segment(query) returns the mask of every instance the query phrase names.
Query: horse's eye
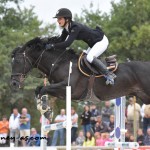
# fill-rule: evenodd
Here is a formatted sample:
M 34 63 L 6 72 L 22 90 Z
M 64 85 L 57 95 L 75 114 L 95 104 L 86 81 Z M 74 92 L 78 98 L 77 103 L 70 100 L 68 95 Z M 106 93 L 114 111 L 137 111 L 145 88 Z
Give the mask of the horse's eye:
M 15 58 L 15 60 L 14 58 L 12 62 L 15 63 L 20 63 L 21 59 L 17 58 Z

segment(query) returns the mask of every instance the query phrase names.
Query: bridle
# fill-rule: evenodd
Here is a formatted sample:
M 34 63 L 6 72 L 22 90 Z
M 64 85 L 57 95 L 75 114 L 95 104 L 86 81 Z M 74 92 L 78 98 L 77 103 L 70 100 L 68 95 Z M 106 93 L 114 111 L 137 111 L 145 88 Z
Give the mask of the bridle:
M 36 66 L 37 69 L 40 63 L 42 58 L 45 51 L 45 48 L 37 59 L 33 65 L 31 59 L 28 59 L 30 58 L 26 55 L 25 51 L 22 53 L 17 53 L 14 55 L 22 55 L 24 60 L 24 66 L 23 73 L 16 73 L 11 75 L 11 79 L 18 81 L 19 80 L 17 80 L 12 77 L 16 76 L 20 76 L 19 81 L 21 84 L 23 82 L 29 73 L 32 69 L 33 68 Z M 27 63 L 29 63 L 31 67 L 30 68 L 26 73 Z
M 19 81 L 21 84 L 25 79 L 26 77 L 27 79 L 27 76 L 32 69 L 33 68 L 36 66 L 36 68 L 38 68 L 42 59 L 43 55 L 46 50 L 45 48 L 41 53 L 39 57 L 37 59 L 33 65 L 31 59 L 32 58 L 30 58 L 26 55 L 25 51 L 22 53 L 17 53 L 14 55 L 23 55 L 24 61 L 24 67 L 23 71 L 24 69 L 23 73 L 16 73 L 11 75 L 11 80 L 14 76 L 18 76 L 19 78 L 19 80 L 17 80 L 14 78 L 13 80 Z M 54 71 L 55 65 L 57 63 L 61 60 L 61 58 L 68 49 L 67 49 L 63 51 L 52 64 L 51 69 L 50 69 L 48 78 L 50 79 L 51 76 L 53 71 Z M 31 67 L 28 72 L 24 71 L 26 70 L 27 62 L 29 63 Z

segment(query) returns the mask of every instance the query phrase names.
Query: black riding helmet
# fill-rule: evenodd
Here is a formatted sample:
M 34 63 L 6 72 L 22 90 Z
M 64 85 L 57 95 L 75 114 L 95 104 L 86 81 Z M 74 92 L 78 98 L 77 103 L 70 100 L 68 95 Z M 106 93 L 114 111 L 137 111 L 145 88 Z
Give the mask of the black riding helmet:
M 72 20 L 72 14 L 70 10 L 66 8 L 62 8 L 58 10 L 55 16 L 56 17 L 52 17 L 55 18 L 62 17 L 67 18 L 71 20 Z

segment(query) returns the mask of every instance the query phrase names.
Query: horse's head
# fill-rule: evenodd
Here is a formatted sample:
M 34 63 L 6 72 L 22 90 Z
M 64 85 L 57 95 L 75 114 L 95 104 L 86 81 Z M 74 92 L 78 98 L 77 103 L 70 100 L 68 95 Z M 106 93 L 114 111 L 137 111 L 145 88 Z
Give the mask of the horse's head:
M 30 70 L 34 68 L 34 67 L 38 68 L 41 62 L 41 60 L 45 51 L 45 45 L 48 41 L 47 38 L 44 38 L 42 39 L 38 37 L 37 37 L 33 39 L 24 44 L 22 47 L 18 47 L 13 50 L 12 55 L 12 68 L 11 83 L 11 87 L 15 90 L 20 89 L 18 88 L 23 88 L 23 83 L 26 76 Z
M 14 49 L 12 53 L 12 67 L 11 82 L 11 87 L 15 90 L 20 89 L 18 88 L 23 88 L 23 82 L 28 72 L 30 71 L 32 67 L 32 63 L 31 59 L 29 59 L 28 55 L 27 57 L 25 50 L 23 53 L 22 51 L 22 47 L 18 47 Z

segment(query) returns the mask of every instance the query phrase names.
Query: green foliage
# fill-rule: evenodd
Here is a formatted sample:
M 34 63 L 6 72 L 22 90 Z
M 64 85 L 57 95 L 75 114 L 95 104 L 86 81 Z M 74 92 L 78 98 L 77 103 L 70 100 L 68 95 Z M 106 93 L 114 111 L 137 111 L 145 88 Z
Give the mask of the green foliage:
M 112 2 L 112 9 L 110 13 L 111 14 L 105 14 L 107 13 L 102 14 L 99 9 L 93 11 L 92 6 L 88 9 L 83 9 L 82 14 L 82 18 L 77 15 L 75 16 L 75 20 L 84 23 L 89 26 L 93 28 L 97 25 L 101 26 L 108 38 L 110 43 L 109 46 L 108 50 L 105 52 L 104 56 L 106 55 L 117 54 L 120 61 L 125 61 L 128 57 L 132 60 L 150 60 L 150 54 L 149 56 L 150 46 L 149 42 L 150 14 L 150 5 L 149 0 L 122 0 L 118 3 L 116 3 Z M 80 48 L 81 47 L 85 48 L 85 45 L 80 44 Z
M 139 1 L 141 0 L 123 0 L 118 4 L 116 4 L 112 3 L 113 8 L 112 10 L 109 18 L 112 18 L 107 22 L 108 36 L 109 38 L 111 43 L 109 48 L 112 52 L 117 54 L 122 60 L 129 58 L 132 60 L 148 60 L 150 59 L 150 55 L 148 55 L 149 49 L 150 46 L 148 42 L 146 42 L 148 37 L 150 21 L 149 19 L 150 15 L 150 9 L 149 0 Z
M 43 28 L 41 27 L 42 23 L 42 22 L 38 20 L 38 18 L 33 11 L 34 7 L 27 9 L 20 9 L 19 5 L 22 0 L 1 0 L 0 3 L 0 72 L 1 70 L 0 77 L 0 109 L 5 108 L 4 111 L 0 111 L 0 115 L 1 117 L 4 113 L 5 114 L 9 116 L 12 110 L 12 107 L 17 106 L 20 110 L 22 106 L 22 105 L 19 104 L 20 100 L 22 100 L 22 103 L 26 103 L 25 107 L 30 108 L 30 103 L 28 104 L 27 105 L 28 100 L 33 101 L 34 95 L 34 90 L 36 86 L 43 82 L 43 81 L 44 80 L 29 76 L 26 80 L 25 82 L 26 86 L 23 93 L 22 91 L 21 91 L 17 93 L 13 93 L 11 90 L 9 85 L 11 72 L 11 53 L 14 48 L 18 46 L 23 44 L 29 40 L 37 36 L 41 36 L 46 35 L 49 31 L 49 27 L 50 29 L 51 33 L 54 28 L 54 25 L 47 25 L 47 26 Z M 36 105 L 32 103 L 32 110 L 34 110 L 33 117 L 35 113 L 39 113 L 36 109 Z M 7 5 L 11 3 L 13 5 Z M 32 90 L 32 93 L 28 92 Z M 27 98 L 24 97 L 25 94 Z

